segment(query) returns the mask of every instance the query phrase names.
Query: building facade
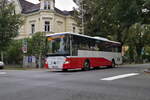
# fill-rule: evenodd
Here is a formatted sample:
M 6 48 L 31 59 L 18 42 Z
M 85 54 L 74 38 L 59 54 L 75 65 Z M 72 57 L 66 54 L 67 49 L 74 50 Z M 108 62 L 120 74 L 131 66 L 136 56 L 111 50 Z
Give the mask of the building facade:
M 24 20 L 24 24 L 22 26 L 19 30 L 19 36 L 16 38 L 24 38 L 30 36 L 35 33 L 38 32 L 46 32 L 48 34 L 52 33 L 65 32 L 71 32 L 80 33 L 80 29 L 77 24 L 77 23 L 74 18 L 73 15 L 74 14 L 73 11 L 62 11 L 56 8 L 55 5 L 55 0 L 40 0 L 40 3 L 38 4 L 34 4 L 24 0 L 13 0 L 16 8 L 15 12 L 18 13 L 22 15 Z

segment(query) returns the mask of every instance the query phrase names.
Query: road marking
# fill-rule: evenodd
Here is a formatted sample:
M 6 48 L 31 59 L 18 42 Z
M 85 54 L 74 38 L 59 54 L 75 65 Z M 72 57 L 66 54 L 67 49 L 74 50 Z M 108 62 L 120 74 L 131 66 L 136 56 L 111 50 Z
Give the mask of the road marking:
M 115 76 L 106 78 L 100 79 L 103 80 L 110 81 L 119 79 L 129 77 L 137 75 L 139 75 L 139 73 L 128 73 L 130 74 L 126 74 Z
M 4 75 L 8 73 L 5 72 L 0 72 L 0 75 Z

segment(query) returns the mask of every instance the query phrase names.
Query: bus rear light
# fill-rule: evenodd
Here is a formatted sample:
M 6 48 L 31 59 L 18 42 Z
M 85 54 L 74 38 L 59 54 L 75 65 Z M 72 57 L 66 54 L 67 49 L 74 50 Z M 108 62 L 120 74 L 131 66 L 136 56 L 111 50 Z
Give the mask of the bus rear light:
M 48 64 L 47 60 L 46 59 L 45 64 Z
M 70 62 L 69 61 L 65 61 L 64 64 L 69 64 Z
M 44 65 L 47 70 L 48 68 L 48 64 L 47 60 L 45 60 L 45 64 Z

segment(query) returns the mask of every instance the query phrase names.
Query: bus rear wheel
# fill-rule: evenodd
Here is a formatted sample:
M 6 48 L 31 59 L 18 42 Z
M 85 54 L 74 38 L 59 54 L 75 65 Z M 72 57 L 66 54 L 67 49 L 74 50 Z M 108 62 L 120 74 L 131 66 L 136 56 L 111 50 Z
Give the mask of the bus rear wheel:
M 67 69 L 62 69 L 63 72 L 67 72 L 69 70 Z
M 110 68 L 115 68 L 116 66 L 115 60 L 113 58 L 111 66 L 108 67 Z
M 116 66 L 115 60 L 112 60 L 111 68 L 115 68 Z
M 90 70 L 90 62 L 87 60 L 86 60 L 83 65 L 83 69 L 82 70 L 86 71 Z

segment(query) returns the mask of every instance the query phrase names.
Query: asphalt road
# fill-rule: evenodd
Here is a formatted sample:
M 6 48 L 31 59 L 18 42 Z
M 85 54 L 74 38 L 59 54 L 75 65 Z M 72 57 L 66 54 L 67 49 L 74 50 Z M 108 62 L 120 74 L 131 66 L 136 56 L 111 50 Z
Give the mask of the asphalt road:
M 101 69 L 86 71 L 81 71 L 59 72 L 51 72 L 47 70 L 35 70 L 25 71 L 5 70 L 1 70 L 0 73 L 0 100 L 150 100 L 150 74 L 144 73 L 145 68 L 150 68 L 150 64 L 145 64 L 143 65 L 126 65 L 111 69 L 104 69 L 106 68 Z

